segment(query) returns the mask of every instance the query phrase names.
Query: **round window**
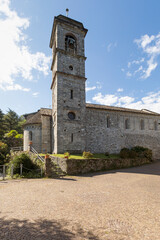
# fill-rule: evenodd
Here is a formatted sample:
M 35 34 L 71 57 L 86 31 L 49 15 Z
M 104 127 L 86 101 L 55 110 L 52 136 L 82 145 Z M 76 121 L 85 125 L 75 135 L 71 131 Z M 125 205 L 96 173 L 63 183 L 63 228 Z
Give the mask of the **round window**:
M 75 113 L 71 112 L 69 112 L 68 115 L 69 119 L 74 120 L 75 118 Z
M 69 67 L 70 70 L 73 70 L 73 66 L 71 64 Z

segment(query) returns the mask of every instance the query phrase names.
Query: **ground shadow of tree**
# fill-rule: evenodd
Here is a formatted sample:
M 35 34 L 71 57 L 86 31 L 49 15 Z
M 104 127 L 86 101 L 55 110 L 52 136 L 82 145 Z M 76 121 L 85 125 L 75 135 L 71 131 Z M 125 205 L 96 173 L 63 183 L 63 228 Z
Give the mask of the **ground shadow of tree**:
M 50 221 L 48 220 L 41 220 L 41 219 L 34 221 L 30 222 L 27 220 L 10 219 L 0 218 L 0 239 L 7 240 L 61 240 L 68 240 L 81 239 L 85 240 L 89 239 L 94 240 L 101 240 L 90 231 L 86 231 L 79 226 L 78 224 L 71 226 L 71 224 L 63 220 L 59 221 L 59 222 L 55 220 Z

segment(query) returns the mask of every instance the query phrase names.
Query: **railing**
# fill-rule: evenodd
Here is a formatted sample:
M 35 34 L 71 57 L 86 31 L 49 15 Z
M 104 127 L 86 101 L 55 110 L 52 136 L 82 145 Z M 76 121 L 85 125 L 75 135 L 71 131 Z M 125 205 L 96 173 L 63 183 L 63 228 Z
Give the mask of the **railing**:
M 14 151 L 23 151 L 23 146 L 18 146 L 20 147 L 12 147 L 11 150 Z
M 29 172 L 33 174 L 37 174 L 41 177 L 43 177 L 44 173 L 44 170 L 42 166 L 40 168 L 36 169 L 30 169 L 23 166 L 23 164 L 20 164 L 18 167 L 13 164 L 12 164 L 9 171 L 5 171 L 10 167 L 6 165 L 0 165 L 0 180 L 4 180 L 9 178 L 9 177 L 13 178 L 14 176 L 15 169 L 17 174 L 18 173 L 22 178 L 23 174 L 25 177 L 26 169 L 28 173 Z M 7 176 L 6 174 L 7 172 Z
M 31 146 L 30 149 L 30 151 L 37 155 L 37 158 L 43 162 L 44 162 L 43 156 L 42 158 L 35 149 Z

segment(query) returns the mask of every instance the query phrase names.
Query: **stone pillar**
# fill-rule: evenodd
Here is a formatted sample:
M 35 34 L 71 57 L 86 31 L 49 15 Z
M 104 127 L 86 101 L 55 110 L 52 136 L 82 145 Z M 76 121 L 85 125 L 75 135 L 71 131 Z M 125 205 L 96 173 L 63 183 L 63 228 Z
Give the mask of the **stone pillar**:
M 47 154 L 45 157 L 45 176 L 47 177 L 51 177 L 52 176 L 51 169 L 52 168 L 51 164 L 51 160 L 49 156 Z M 47 158 L 47 156 L 48 156 L 48 157 Z

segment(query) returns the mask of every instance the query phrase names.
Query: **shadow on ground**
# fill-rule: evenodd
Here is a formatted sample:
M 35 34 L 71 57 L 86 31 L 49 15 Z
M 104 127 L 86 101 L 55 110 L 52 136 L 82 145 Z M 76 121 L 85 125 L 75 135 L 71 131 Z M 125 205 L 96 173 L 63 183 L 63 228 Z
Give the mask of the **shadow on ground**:
M 24 240 L 31 240 L 35 239 L 42 240 L 66 240 L 81 239 L 85 240 L 88 239 L 101 240 L 97 237 L 91 232 L 90 231 L 86 232 L 80 226 L 76 225 L 71 226 L 67 221 L 61 220 L 60 222 L 53 220 L 52 221 L 46 220 L 37 220 L 33 222 L 28 222 L 30 221 L 24 220 L 12 219 L 8 220 L 4 218 L 0 218 L 0 239 L 7 240 L 19 240 L 23 239 Z
M 156 175 L 160 175 L 160 160 L 157 161 L 150 164 L 146 164 L 142 166 L 127 168 L 121 169 L 109 170 L 97 172 L 88 173 L 81 175 L 77 175 L 80 177 L 92 177 L 105 174 L 111 174 L 123 172 L 124 173 L 132 173 L 141 174 Z

